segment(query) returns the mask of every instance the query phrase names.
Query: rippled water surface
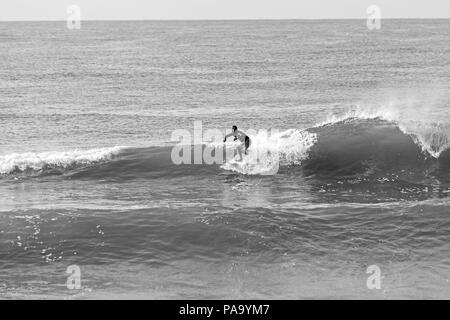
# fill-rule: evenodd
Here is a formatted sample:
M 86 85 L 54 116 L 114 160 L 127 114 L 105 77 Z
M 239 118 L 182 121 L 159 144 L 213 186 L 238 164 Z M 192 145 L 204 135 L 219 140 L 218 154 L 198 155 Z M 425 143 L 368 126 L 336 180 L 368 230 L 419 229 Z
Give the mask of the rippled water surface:
M 450 122 L 450 20 L 385 20 L 381 30 L 369 31 L 364 21 L 332 21 L 129 22 L 84 22 L 81 30 L 67 30 L 64 22 L 0 23 L 0 298 L 171 298 L 259 298 L 266 299 L 333 298 L 450 298 Z M 228 163 L 175 165 L 172 161 L 173 131 L 181 128 L 193 133 L 194 121 L 202 121 L 203 129 L 228 130 L 234 123 L 251 135 L 252 144 L 249 155 L 240 166 Z M 382 275 L 381 290 L 367 289 L 367 267 L 377 265 Z M 66 269 L 73 264 L 81 270 L 81 289 L 68 290 Z M 257 131 L 274 129 L 278 130 L 269 137 Z

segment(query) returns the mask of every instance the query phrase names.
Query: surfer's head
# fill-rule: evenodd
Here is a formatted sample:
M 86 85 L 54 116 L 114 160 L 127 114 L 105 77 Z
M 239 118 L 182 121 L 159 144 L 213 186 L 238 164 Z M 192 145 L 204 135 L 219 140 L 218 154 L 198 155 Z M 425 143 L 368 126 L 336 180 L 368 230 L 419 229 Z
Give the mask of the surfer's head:
M 237 126 L 235 125 L 232 126 L 232 130 L 234 133 L 237 129 Z

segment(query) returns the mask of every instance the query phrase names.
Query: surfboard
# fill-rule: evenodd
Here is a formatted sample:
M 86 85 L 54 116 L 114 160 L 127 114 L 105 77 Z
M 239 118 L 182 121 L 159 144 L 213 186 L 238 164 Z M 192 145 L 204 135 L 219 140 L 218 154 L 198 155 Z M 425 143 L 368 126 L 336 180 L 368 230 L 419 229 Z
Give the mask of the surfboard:
M 255 161 L 255 159 L 250 156 L 246 155 L 247 156 L 243 156 L 242 162 L 238 160 L 238 156 L 226 162 L 223 166 L 223 169 L 230 170 L 244 174 L 253 175 L 273 175 L 277 173 L 279 168 L 279 162 L 267 163 L 262 163 Z
M 228 164 L 236 168 L 242 168 L 245 160 L 243 155 L 243 159 L 242 160 L 238 160 L 238 157 L 234 157 L 234 158 L 226 162 L 226 164 Z

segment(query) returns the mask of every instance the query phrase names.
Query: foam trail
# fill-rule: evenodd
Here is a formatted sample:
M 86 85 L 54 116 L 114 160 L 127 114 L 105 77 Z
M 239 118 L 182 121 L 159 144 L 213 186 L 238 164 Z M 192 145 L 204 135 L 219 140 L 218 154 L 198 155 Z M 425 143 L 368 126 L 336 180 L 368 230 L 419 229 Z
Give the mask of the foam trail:
M 64 152 L 54 152 L 56 151 L 36 153 L 31 152 L 25 153 L 16 153 L 0 156 L 0 174 L 5 174 L 18 173 L 28 171 L 40 171 L 58 168 L 65 169 L 88 165 L 109 160 L 115 155 L 119 153 L 124 147 L 115 146 L 117 147 L 105 148 L 100 148 L 85 150 L 76 150 Z

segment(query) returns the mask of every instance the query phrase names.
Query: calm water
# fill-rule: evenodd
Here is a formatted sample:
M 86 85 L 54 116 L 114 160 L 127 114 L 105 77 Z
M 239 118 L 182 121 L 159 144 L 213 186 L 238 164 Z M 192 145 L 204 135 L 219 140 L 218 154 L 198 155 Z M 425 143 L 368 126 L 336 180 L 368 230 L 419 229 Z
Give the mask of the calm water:
M 232 298 L 294 299 L 305 298 L 450 298 L 450 20 L 384 20 L 380 31 L 368 31 L 365 21 L 344 21 L 125 22 L 83 22 L 81 30 L 68 30 L 64 22 L 0 23 L 0 298 Z M 173 130 L 184 129 L 193 132 L 194 121 L 202 121 L 203 129 L 228 130 L 234 123 L 251 135 L 253 144 L 243 166 L 224 164 L 175 165 L 171 160 Z M 66 267 L 77 264 L 81 271 L 81 290 L 68 290 Z M 378 265 L 382 274 L 381 290 L 367 289 L 367 266 Z M 250 130 L 277 129 L 279 133 L 268 137 Z M 268 157 L 255 161 L 258 151 Z M 276 171 L 269 155 L 276 156 Z

